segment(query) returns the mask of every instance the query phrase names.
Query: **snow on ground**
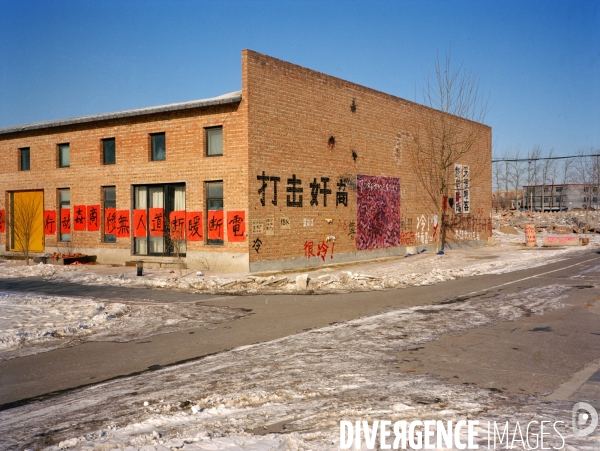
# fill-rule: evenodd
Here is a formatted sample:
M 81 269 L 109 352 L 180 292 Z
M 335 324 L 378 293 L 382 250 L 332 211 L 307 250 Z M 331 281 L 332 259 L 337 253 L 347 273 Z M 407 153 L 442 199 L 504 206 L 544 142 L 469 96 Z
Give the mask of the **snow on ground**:
M 130 300 L 117 302 L 84 298 L 0 293 L 0 361 L 20 356 L 94 340 L 127 340 L 146 337 L 155 334 L 196 327 L 209 323 L 228 321 L 243 316 L 243 312 L 179 303 L 164 304 Z M 305 291 L 316 292 L 337 292 L 381 289 L 410 286 L 429 285 L 443 281 L 480 274 L 494 274 L 519 270 L 550 263 L 600 245 L 600 235 L 591 235 L 590 246 L 554 249 L 526 248 L 519 244 L 524 241 L 524 235 L 510 235 L 494 232 L 498 245 L 479 248 L 464 248 L 448 251 L 444 256 L 424 253 L 406 258 L 399 258 L 360 264 L 352 268 L 355 272 L 333 267 L 325 267 L 311 271 Z M 0 278 L 39 277 L 49 281 L 99 285 L 167 288 L 196 292 L 233 293 L 282 293 L 297 292 L 296 276 L 276 275 L 268 277 L 215 275 L 207 277 L 197 277 L 195 271 L 187 272 L 183 278 L 164 270 L 150 270 L 147 277 L 137 277 L 133 268 L 116 268 L 103 265 L 86 266 L 24 265 L 20 262 L 5 261 L 0 264 Z
M 510 321 L 527 312 L 537 314 L 559 307 L 567 287 L 557 285 L 552 289 L 530 289 L 514 295 L 498 296 L 482 301 L 399 310 L 236 350 L 132 378 L 105 383 L 0 413 L 0 449 L 44 448 L 111 450 L 284 449 L 337 449 L 340 420 L 377 419 L 472 419 L 525 422 L 535 419 L 571 421 L 559 404 L 450 384 L 434 376 L 411 375 L 394 371 L 395 354 L 436 338 L 442 334 L 500 321 Z M 148 301 L 106 300 L 7 293 L 0 293 L 0 360 L 92 340 L 127 340 L 234 319 L 245 313 L 186 303 L 153 303 Z M 590 235 L 590 246 L 556 249 L 524 248 L 524 235 L 507 235 L 493 231 L 498 245 L 481 248 L 460 248 L 439 256 L 429 253 L 362 264 L 352 267 L 326 267 L 308 271 L 309 281 L 304 292 L 337 292 L 423 285 L 478 274 L 508 272 L 543 265 L 600 246 L 600 235 Z M 148 277 L 136 277 L 134 268 L 41 265 L 29 266 L 0 262 L 0 278 L 33 277 L 84 284 L 150 287 L 217 293 L 283 293 L 297 291 L 296 274 L 263 276 L 211 274 L 199 278 L 193 270 L 182 277 L 163 271 L 147 271 Z M 585 438 L 575 439 L 568 428 L 563 432 L 571 449 L 593 449 Z
M 396 354 L 437 338 L 442 335 L 501 321 L 512 321 L 523 315 L 539 315 L 559 307 L 571 288 L 557 284 L 549 287 L 525 289 L 518 292 L 441 305 L 394 310 L 265 343 L 243 347 L 196 361 L 65 393 L 49 399 L 0 412 L 0 449 L 40 449 L 156 451 L 165 450 L 321 450 L 339 448 L 339 420 L 452 420 L 465 419 L 506 422 L 526 424 L 531 420 L 564 421 L 568 427 L 560 429 L 566 440 L 568 450 L 592 450 L 596 444 L 589 437 L 575 438 L 570 427 L 570 409 L 567 413 L 560 404 L 478 388 L 471 385 L 456 385 L 431 375 L 406 374 L 395 370 Z M 545 446 L 561 447 L 560 437 L 546 437 Z M 480 449 L 488 449 L 484 429 L 480 429 Z
M 520 270 L 551 263 L 590 249 L 600 247 L 600 234 L 583 235 L 591 239 L 588 246 L 556 248 L 526 248 L 523 244 L 526 238 L 522 232 L 518 235 L 509 235 L 493 231 L 498 245 L 475 248 L 466 247 L 446 251 L 445 255 L 434 255 L 431 251 L 416 255 L 353 265 L 349 271 L 347 267 L 324 267 L 306 271 L 309 283 L 299 288 L 296 278 L 301 272 L 290 274 L 276 274 L 265 277 L 261 276 L 219 273 L 197 276 L 195 271 L 187 271 L 182 277 L 164 270 L 149 270 L 147 276 L 137 278 L 135 268 L 127 267 L 112 268 L 101 265 L 88 266 L 84 265 L 74 266 L 40 265 L 28 266 L 7 261 L 0 262 L 0 278 L 41 277 L 48 281 L 77 283 L 81 284 L 174 289 L 202 293 L 224 293 L 237 294 L 310 292 L 319 293 L 376 290 L 434 284 L 442 281 L 482 274 L 496 274 Z
M 105 300 L 75 297 L 50 296 L 18 293 L 0 292 L 0 361 L 48 350 L 75 345 L 87 341 L 126 341 L 143 338 L 153 335 L 198 327 L 233 320 L 247 314 L 241 310 L 208 306 L 182 302 L 154 303 L 148 301 L 130 300 L 115 302 Z

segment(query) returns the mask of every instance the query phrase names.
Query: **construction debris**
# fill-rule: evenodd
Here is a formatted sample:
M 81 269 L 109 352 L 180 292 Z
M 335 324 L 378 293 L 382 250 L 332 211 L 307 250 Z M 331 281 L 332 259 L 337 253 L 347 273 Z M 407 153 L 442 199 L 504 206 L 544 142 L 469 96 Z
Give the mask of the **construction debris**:
M 580 211 L 550 212 L 544 213 L 540 212 L 520 211 L 505 211 L 494 215 L 494 229 L 503 233 L 515 234 L 511 229 L 520 230 L 524 230 L 527 225 L 534 224 L 536 233 L 561 234 L 569 234 L 600 233 L 600 212 L 594 211 Z

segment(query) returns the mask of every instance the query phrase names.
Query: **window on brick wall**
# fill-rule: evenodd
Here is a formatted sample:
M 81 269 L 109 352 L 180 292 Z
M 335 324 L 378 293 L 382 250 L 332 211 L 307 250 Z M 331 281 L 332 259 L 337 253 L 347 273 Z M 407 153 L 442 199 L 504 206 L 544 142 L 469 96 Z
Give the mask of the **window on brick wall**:
M 223 155 L 223 131 L 222 126 L 216 127 L 206 128 L 206 156 L 219 156 Z
M 59 213 L 60 223 L 64 220 L 62 213 L 63 210 L 69 210 L 69 214 L 70 212 L 70 189 L 58 189 L 59 205 Z M 59 241 L 66 242 L 71 242 L 71 233 L 62 233 L 63 228 L 61 223 L 58 227 L 59 237 Z M 69 228 L 70 230 L 70 213 L 68 219 L 69 223 Z
M 20 170 L 22 171 L 26 171 L 30 170 L 30 148 L 26 147 L 28 148 L 21 148 L 19 149 L 20 159 Z
M 116 147 L 115 138 L 107 138 L 102 140 L 103 162 L 104 165 L 112 164 L 116 164 Z
M 164 131 L 163 133 L 155 133 L 150 135 L 151 143 L 151 161 L 162 161 L 166 159 L 166 139 Z
M 224 241 L 224 229 L 225 227 L 223 215 L 223 181 L 216 181 L 205 183 L 206 193 L 207 219 L 207 244 L 214 245 L 223 245 Z
M 68 143 L 58 144 L 58 159 L 59 167 L 63 168 L 66 167 L 70 167 L 70 144 Z
M 116 208 L 116 187 L 112 186 L 103 187 L 103 207 L 104 227 L 102 227 L 103 241 L 109 243 L 116 243 L 116 233 L 107 233 L 107 228 L 106 224 L 109 223 L 109 229 L 111 232 L 114 228 L 116 231 L 116 213 L 114 213 Z M 110 215 L 115 214 L 115 218 L 107 217 L 107 209 Z

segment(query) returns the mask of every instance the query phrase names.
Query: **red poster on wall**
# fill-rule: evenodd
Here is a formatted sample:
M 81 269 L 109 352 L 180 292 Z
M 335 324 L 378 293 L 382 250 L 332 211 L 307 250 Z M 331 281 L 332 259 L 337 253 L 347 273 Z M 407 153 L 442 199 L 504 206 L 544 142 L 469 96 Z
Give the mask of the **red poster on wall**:
M 55 234 L 57 229 L 56 224 L 56 210 L 44 210 L 44 235 L 51 235 Z
M 73 208 L 73 229 L 76 231 L 85 231 L 87 223 L 87 210 L 85 205 L 75 205 Z
M 107 235 L 112 235 L 116 234 L 117 227 L 116 212 L 116 208 L 105 208 L 104 227 L 104 233 Z
M 134 237 L 141 238 L 145 238 L 147 235 L 147 213 L 145 209 L 134 210 L 134 219 L 133 223 L 134 231 Z
M 245 211 L 227 211 L 227 226 L 228 242 L 238 242 L 245 241 L 246 234 L 245 215 Z
M 60 230 L 62 234 L 70 234 L 71 232 L 71 226 L 70 209 L 60 209 Z
M 129 210 L 116 210 L 116 234 L 117 238 L 130 238 L 130 214 Z
M 185 231 L 186 227 L 185 222 L 186 211 L 171 211 L 169 217 L 170 231 L 170 235 L 172 239 L 185 239 Z
M 87 205 L 87 230 L 90 232 L 99 231 L 100 227 L 100 205 Z
M 5 231 L 5 210 L 0 210 L 0 233 L 4 233 Z
M 223 210 L 209 210 L 207 219 L 208 233 L 208 239 L 215 240 L 223 240 L 224 238 Z
M 456 190 L 455 193 L 455 198 L 454 203 L 455 213 L 463 213 L 462 208 L 462 195 L 461 197 L 462 190 Z
M 186 212 L 186 229 L 187 241 L 203 241 L 203 224 L 202 220 L 203 216 L 203 212 L 199 211 L 194 212 Z
M 150 236 L 163 236 L 164 232 L 164 221 L 165 221 L 163 208 L 149 208 L 149 216 L 148 221 L 150 229 Z

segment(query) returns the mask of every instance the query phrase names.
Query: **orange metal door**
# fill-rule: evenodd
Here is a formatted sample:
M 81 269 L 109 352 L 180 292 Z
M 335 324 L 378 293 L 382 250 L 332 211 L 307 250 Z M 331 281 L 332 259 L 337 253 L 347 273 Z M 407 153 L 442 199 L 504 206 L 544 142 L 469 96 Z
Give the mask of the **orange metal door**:
M 43 191 L 11 192 L 11 213 L 10 217 L 11 235 L 11 250 L 16 251 L 22 251 L 28 241 L 29 243 L 29 252 L 44 252 L 43 217 Z

